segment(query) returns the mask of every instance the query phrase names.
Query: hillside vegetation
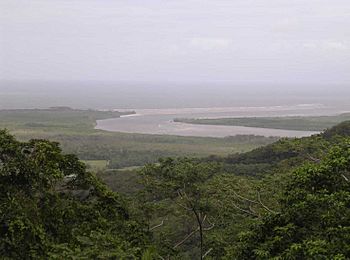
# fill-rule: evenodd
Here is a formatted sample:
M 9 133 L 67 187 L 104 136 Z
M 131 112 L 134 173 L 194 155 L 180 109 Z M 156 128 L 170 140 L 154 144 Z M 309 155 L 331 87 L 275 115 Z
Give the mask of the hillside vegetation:
M 128 179 L 127 172 L 107 172 L 98 174 L 106 181 L 107 186 L 86 169 L 85 165 L 75 156 L 62 153 L 59 144 L 44 140 L 18 141 L 6 131 L 0 131 L 0 190 L 0 255 L 8 259 L 310 259 L 350 259 L 350 122 L 345 122 L 318 135 L 299 139 L 283 139 L 247 153 L 203 158 L 164 158 L 155 164 L 148 164 Z M 130 184 L 130 192 L 124 190 Z

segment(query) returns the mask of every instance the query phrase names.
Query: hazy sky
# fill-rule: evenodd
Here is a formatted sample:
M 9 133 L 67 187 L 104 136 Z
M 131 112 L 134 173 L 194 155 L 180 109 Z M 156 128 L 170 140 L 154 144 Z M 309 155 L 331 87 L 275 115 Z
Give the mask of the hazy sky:
M 262 82 L 303 83 L 333 83 L 346 84 L 350 83 L 350 0 L 136 0 L 0 0 L 0 79 L 13 80 L 93 80 L 174 81 Z

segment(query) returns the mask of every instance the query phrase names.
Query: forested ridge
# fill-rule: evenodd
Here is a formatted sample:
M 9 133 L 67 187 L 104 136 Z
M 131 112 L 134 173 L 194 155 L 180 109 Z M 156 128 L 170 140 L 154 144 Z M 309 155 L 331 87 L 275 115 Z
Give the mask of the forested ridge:
M 318 135 L 297 139 L 284 139 L 246 153 L 202 158 L 162 158 L 158 163 L 145 165 L 132 181 L 137 183 L 131 193 L 119 193 L 112 183 L 123 180 L 111 176 L 105 184 L 99 177 L 104 173 L 91 173 L 76 155 L 62 153 L 59 143 L 37 139 L 26 142 L 19 141 L 5 130 L 0 131 L 0 254 L 2 259 L 350 259 L 350 121 L 340 124 Z

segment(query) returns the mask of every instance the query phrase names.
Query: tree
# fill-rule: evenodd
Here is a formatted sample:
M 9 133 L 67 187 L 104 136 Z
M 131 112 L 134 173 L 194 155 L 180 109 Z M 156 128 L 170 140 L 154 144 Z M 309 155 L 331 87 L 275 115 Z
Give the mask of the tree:
M 180 159 L 176 160 L 168 158 L 160 160 L 159 164 L 154 164 L 146 166 L 142 171 L 141 175 L 143 184 L 145 188 L 142 195 L 145 200 L 152 203 L 154 215 L 159 214 L 159 205 L 165 202 L 167 210 L 174 205 L 174 212 L 181 211 L 182 220 L 191 226 L 195 223 L 194 227 L 181 238 L 177 241 L 173 241 L 172 250 L 176 250 L 198 234 L 199 236 L 199 250 L 198 255 L 201 260 L 213 249 L 206 248 L 205 241 L 205 237 L 204 233 L 214 227 L 208 214 L 208 209 L 209 202 L 208 198 L 203 195 L 207 193 L 203 188 L 203 184 L 207 182 L 218 170 L 218 164 L 200 163 L 190 159 Z M 149 229 L 160 228 L 166 220 L 162 219 L 161 225 L 156 225 Z M 169 200 L 173 201 L 170 204 Z
M 280 201 L 281 205 L 281 213 L 270 214 L 265 217 L 261 223 L 257 224 L 249 231 L 242 233 L 239 243 L 231 246 L 228 250 L 227 259 L 349 259 L 350 253 L 350 138 L 343 145 L 334 147 L 327 158 L 317 163 L 305 165 L 294 172 Z
M 131 219 L 124 201 L 118 194 L 111 191 L 92 174 L 86 171 L 85 165 L 78 160 L 76 156 L 63 154 L 57 143 L 41 140 L 32 140 L 28 142 L 19 142 L 5 131 L 0 130 L 0 254 L 2 258 L 19 259 L 75 259 L 79 258 L 102 259 L 119 257 L 124 258 L 134 258 L 141 257 L 143 251 L 146 250 L 148 237 L 142 226 L 136 221 Z

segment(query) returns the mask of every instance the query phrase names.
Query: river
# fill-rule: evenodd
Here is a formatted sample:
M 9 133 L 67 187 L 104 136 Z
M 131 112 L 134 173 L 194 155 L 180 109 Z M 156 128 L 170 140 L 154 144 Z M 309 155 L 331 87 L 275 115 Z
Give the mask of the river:
M 305 116 L 328 115 L 340 113 L 341 111 L 319 104 L 300 104 L 296 105 L 276 106 L 252 107 L 225 107 L 203 108 L 158 109 L 135 109 L 136 114 L 111 119 L 99 120 L 97 122 L 96 129 L 118 132 L 150 134 L 189 136 L 214 137 L 222 137 L 238 135 L 257 135 L 268 136 L 291 137 L 298 137 L 309 136 L 318 132 L 274 129 L 236 126 L 202 125 L 189 124 L 173 122 L 173 118 L 213 118 L 236 117 L 285 116 Z M 122 109 L 114 109 L 121 111 Z

